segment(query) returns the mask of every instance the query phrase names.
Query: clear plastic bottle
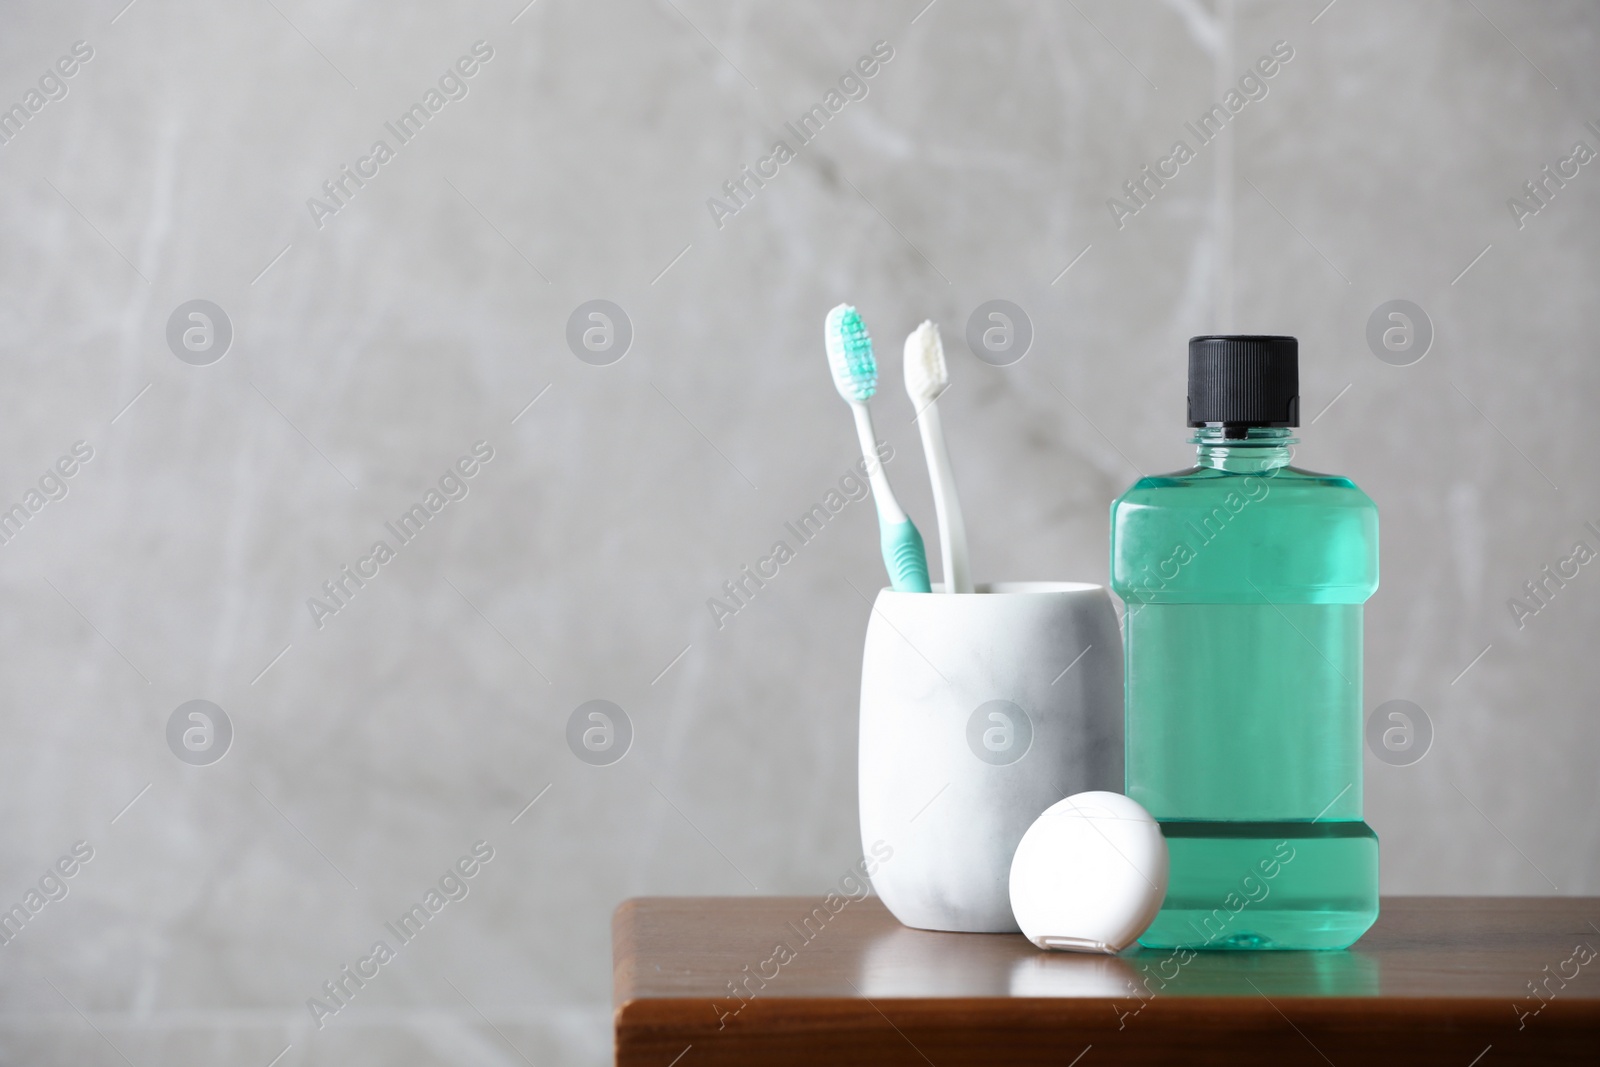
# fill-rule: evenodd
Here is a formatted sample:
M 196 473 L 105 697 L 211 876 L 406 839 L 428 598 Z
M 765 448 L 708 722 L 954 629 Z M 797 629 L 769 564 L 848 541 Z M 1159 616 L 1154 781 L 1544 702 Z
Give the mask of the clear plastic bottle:
M 1378 582 L 1378 521 L 1374 503 L 1348 479 L 1290 466 L 1298 408 L 1297 341 L 1286 337 L 1198 337 L 1190 341 L 1189 425 L 1196 428 L 1197 464 L 1188 470 L 1142 478 L 1111 506 L 1111 585 L 1125 602 L 1127 792 L 1161 822 L 1172 855 L 1169 889 L 1162 911 L 1140 941 L 1145 947 L 1326 949 L 1347 947 L 1371 927 L 1378 913 L 1378 841 L 1362 818 L 1362 613 Z

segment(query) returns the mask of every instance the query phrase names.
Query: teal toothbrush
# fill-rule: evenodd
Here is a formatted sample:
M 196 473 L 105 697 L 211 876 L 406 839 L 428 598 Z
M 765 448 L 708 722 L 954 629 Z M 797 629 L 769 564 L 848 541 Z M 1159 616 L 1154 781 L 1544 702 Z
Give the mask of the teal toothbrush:
M 895 499 L 876 449 L 876 437 L 867 403 L 877 390 L 877 369 L 869 335 L 856 308 L 842 303 L 828 313 L 825 325 L 825 344 L 834 383 L 840 395 L 851 407 L 879 518 L 882 554 L 894 591 L 931 593 L 924 543 L 917 529 Z

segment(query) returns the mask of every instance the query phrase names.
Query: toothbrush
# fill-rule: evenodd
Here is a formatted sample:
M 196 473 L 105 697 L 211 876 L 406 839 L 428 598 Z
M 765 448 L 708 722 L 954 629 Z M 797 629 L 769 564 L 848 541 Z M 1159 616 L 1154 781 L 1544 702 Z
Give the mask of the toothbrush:
M 950 593 L 972 593 L 966 533 L 936 402 L 937 397 L 949 386 L 949 375 L 938 328 L 932 321 L 924 321 L 904 342 L 905 386 L 918 416 L 922 443 L 930 475 L 939 531 L 945 590 Z
M 931 593 L 924 545 L 918 530 L 896 501 L 876 450 L 876 437 L 867 403 L 877 390 L 877 370 L 869 335 L 855 307 L 843 303 L 828 312 L 825 325 L 825 345 L 836 390 L 851 407 L 879 519 L 882 554 L 894 591 Z

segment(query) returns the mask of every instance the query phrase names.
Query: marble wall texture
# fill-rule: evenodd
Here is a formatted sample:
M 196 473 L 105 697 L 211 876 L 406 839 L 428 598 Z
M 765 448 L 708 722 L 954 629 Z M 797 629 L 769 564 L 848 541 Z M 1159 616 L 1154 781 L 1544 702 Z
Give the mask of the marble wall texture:
M 1354 477 L 1383 511 L 1383 586 L 1367 607 L 1365 707 L 1411 700 L 1432 723 L 1432 749 L 1410 766 L 1366 756 L 1367 816 L 1382 838 L 1386 893 L 1600 894 L 1599 722 L 1600 565 L 1576 562 L 1575 542 L 1600 550 L 1595 292 L 1600 282 L 1600 10 L 1585 2 L 845 2 L 775 5 L 679 0 L 376 2 L 73 0 L 5 5 L 1 22 L 0 164 L 0 507 L 24 509 L 1 531 L 0 905 L 53 894 L 0 949 L 0 1062 L 23 1064 L 488 1064 L 609 1062 L 611 909 L 630 895 L 821 892 L 856 862 L 855 705 L 868 593 L 882 582 L 870 505 L 850 505 L 735 616 L 715 621 L 705 603 L 838 481 L 856 457 L 848 416 L 825 374 L 819 325 L 831 304 L 858 303 L 886 353 L 880 423 L 901 498 L 928 531 L 932 508 L 898 364 L 899 337 L 927 315 L 944 325 L 955 382 L 943 403 L 979 579 L 1105 579 L 1107 503 L 1140 472 L 1185 466 L 1184 345 L 1197 332 L 1285 332 L 1302 338 L 1303 465 Z M 306 1003 L 466 857 L 452 900 L 337 1014 L 315 1020 Z M 1012 300 L 1032 323 L 1031 349 L 1007 367 L 979 362 L 960 339 L 975 308 Z M 598 698 L 624 709 L 633 733 L 626 759 L 590 766 L 566 742 L 573 709 Z M 632 336 L 599 353 L 568 346 L 568 319 L 597 298 L 622 308 Z M 1186 130 L 1276 48 L 1290 54 L 1207 144 Z M 881 61 L 808 144 L 787 130 L 877 46 Z M 1368 319 L 1397 298 L 1422 309 L 1410 350 L 1369 346 Z M 1142 203 L 1107 204 L 1182 137 L 1195 154 Z M 785 140 L 794 155 L 720 211 L 706 203 Z M 346 566 L 378 572 L 323 612 L 307 606 Z M 387 529 L 433 490 L 443 507 L 404 543 Z M 404 140 L 388 127 L 420 102 L 429 118 Z M 199 721 L 176 709 L 196 699 L 225 712 Z M 215 304 L 209 338 L 187 303 Z

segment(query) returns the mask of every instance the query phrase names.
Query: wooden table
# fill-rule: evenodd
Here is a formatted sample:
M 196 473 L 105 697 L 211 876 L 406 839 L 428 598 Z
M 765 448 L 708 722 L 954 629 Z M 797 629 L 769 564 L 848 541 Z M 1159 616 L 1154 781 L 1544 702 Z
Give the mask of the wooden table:
M 947 934 L 900 926 L 874 896 L 855 901 L 834 896 L 830 912 L 822 898 L 643 898 L 621 904 L 613 919 L 616 1061 L 619 1067 L 704 1067 L 759 1064 L 841 1067 L 858 1064 L 957 1067 L 964 1065 L 1241 1064 L 1306 1065 L 1447 1064 L 1453 1067 L 1502 1067 L 1513 1064 L 1600 1064 L 1600 898 L 1385 897 L 1379 922 L 1353 949 L 1335 952 L 1206 952 L 1186 961 L 1166 951 L 1130 951 L 1114 958 L 1040 952 L 1019 935 Z

